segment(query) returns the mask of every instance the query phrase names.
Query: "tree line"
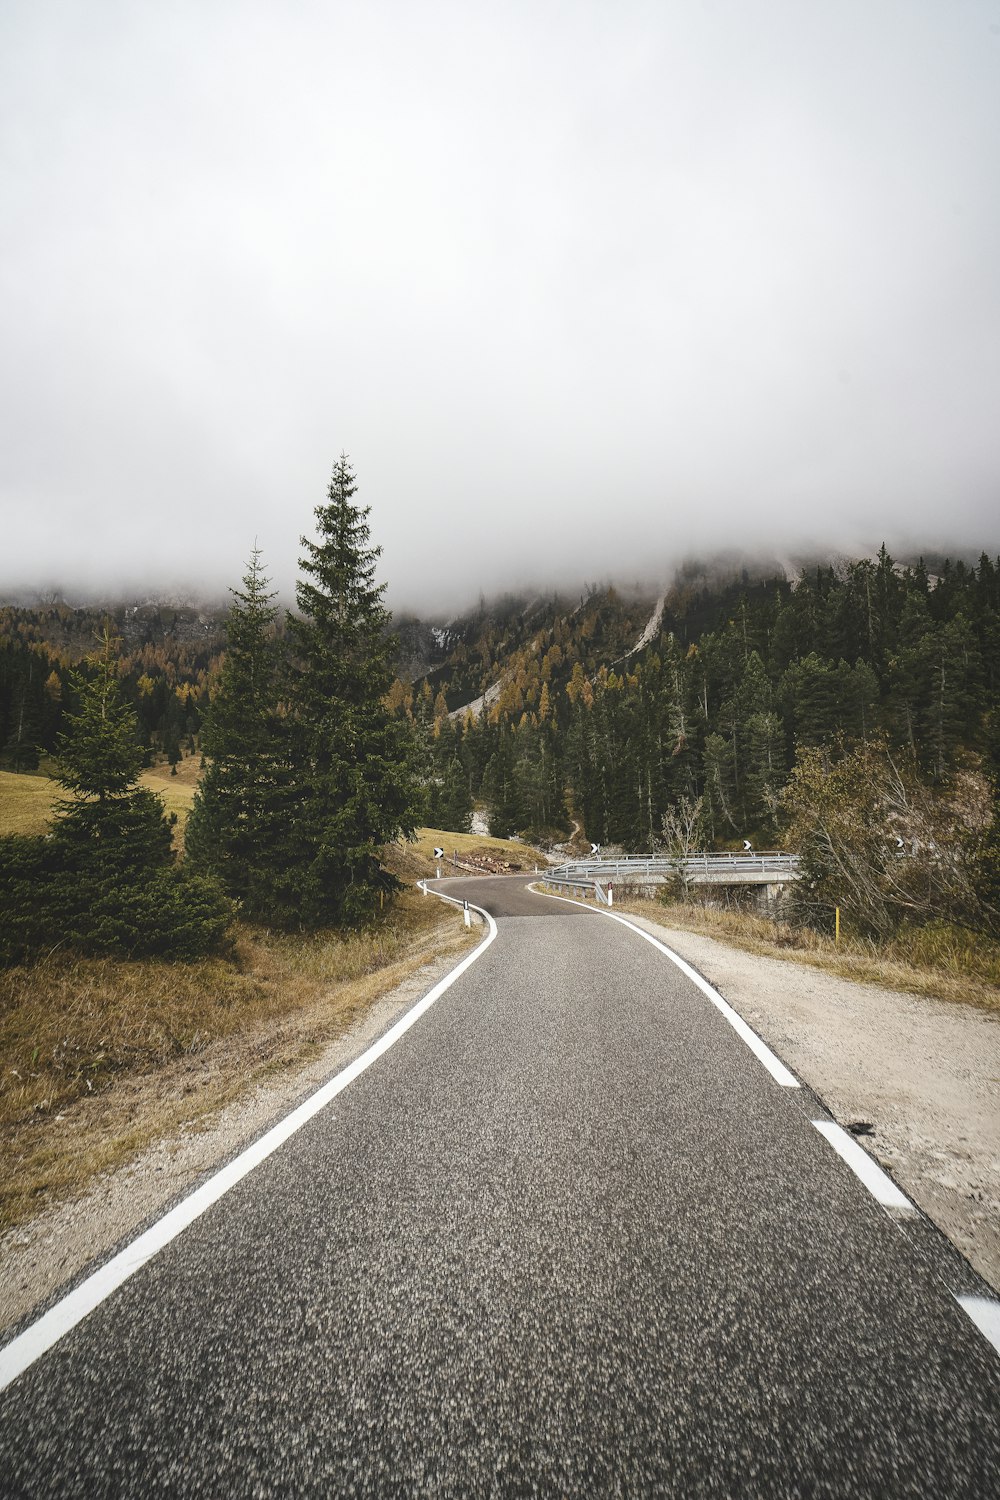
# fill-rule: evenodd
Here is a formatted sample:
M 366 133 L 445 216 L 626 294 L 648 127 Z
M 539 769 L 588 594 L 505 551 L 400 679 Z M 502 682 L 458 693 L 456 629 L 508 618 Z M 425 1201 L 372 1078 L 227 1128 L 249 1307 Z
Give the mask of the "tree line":
M 790 914 L 813 927 L 830 928 L 839 905 L 855 931 L 880 941 L 901 927 L 946 922 L 976 934 L 1000 929 L 1000 565 L 984 554 L 976 565 L 944 562 L 933 576 L 923 564 L 900 568 L 883 548 L 876 559 L 816 568 L 794 583 L 768 577 L 698 590 L 675 589 L 657 640 L 610 663 L 598 656 L 612 620 L 626 618 L 612 590 L 583 608 L 538 623 L 493 670 L 494 689 L 478 714 L 455 715 L 447 666 L 415 687 L 396 681 L 390 701 L 412 723 L 441 827 L 464 828 L 474 798 L 488 805 L 491 832 L 557 841 L 569 834 L 629 852 L 672 852 L 751 841 L 758 848 L 783 843 L 803 857 Z M 468 661 L 490 653 L 463 645 L 459 691 L 468 692 Z
M 0 697 L 7 745 L 44 743 L 58 750 L 66 800 L 46 844 L 2 841 L 6 899 L 28 909 L 31 887 L 49 871 L 55 911 L 65 890 L 100 890 L 93 912 L 124 908 L 138 884 L 113 870 L 172 870 L 164 914 L 188 903 L 201 911 L 206 942 L 218 943 L 226 911 L 288 928 L 366 921 L 395 887 L 380 858 L 385 844 L 420 824 L 467 830 L 475 803 L 486 805 L 491 833 L 555 840 L 570 834 L 637 852 L 664 846 L 682 824 L 704 845 L 797 838 L 817 855 L 799 898 L 826 910 L 832 870 L 850 860 L 832 833 L 831 788 L 849 789 L 879 850 L 910 834 L 910 846 L 939 851 L 947 840 L 964 855 L 947 903 L 932 894 L 945 865 L 939 853 L 905 866 L 926 892 L 901 887 L 901 865 L 883 861 L 880 890 L 864 899 L 894 920 L 943 910 L 988 926 L 997 834 L 995 737 L 1000 697 L 1000 561 L 899 567 L 890 556 L 813 569 L 794 582 L 764 576 L 696 587 L 683 577 L 668 597 L 656 639 L 634 650 L 649 607 L 609 590 L 590 590 L 576 606 L 551 598 L 523 610 L 512 601 L 449 628 L 447 663 L 413 685 L 392 676 L 397 649 L 353 472 L 342 455 L 317 516 L 317 540 L 304 539 L 295 611 L 280 611 L 257 549 L 233 600 L 222 641 L 138 642 L 123 650 L 107 632 L 99 659 L 79 664 L 66 638 L 46 642 L 30 619 L 8 612 L 0 646 Z M 157 693 L 170 714 L 186 711 L 185 732 L 206 763 L 188 826 L 183 870 L 174 860 L 161 806 L 136 784 L 151 730 L 140 714 Z M 97 920 L 90 938 L 80 915 L 73 942 L 141 952 L 143 923 L 157 951 L 190 952 L 194 937 L 172 939 L 143 917 L 123 936 Z M 36 951 L 56 929 L 40 904 L 10 951 Z M 117 766 L 124 740 L 130 745 L 127 780 L 100 781 L 101 756 Z M 89 724 L 90 784 L 72 770 L 75 745 Z M 44 732 L 24 732 L 26 675 Z M 461 711 L 469 693 L 483 698 L 478 712 Z
M 561 613 L 492 673 L 501 690 L 484 713 L 461 722 L 447 716 L 454 697 L 444 668 L 428 705 L 428 684 L 394 684 L 392 702 L 413 723 L 439 786 L 464 768 L 469 797 L 489 803 L 494 830 L 558 836 L 578 821 L 589 839 L 635 852 L 649 850 L 660 837 L 664 815 L 683 798 L 702 801 L 705 840 L 722 844 L 746 837 L 767 845 L 779 835 L 780 795 L 802 750 L 841 742 L 884 742 L 932 785 L 946 788 L 967 758 L 983 752 L 987 717 L 1000 698 L 1000 563 L 984 555 L 976 566 L 945 562 L 933 577 L 922 564 L 900 569 L 883 547 L 877 559 L 815 568 L 793 584 L 781 579 L 746 580 L 668 601 L 658 638 L 643 651 L 610 665 L 591 649 L 598 607 L 575 618 Z M 615 608 L 614 595 L 599 601 L 606 614 Z
M 114 644 L 114 664 L 122 696 L 134 711 L 139 739 L 148 756 L 163 755 L 173 765 L 197 747 L 203 713 L 218 673 L 224 641 L 224 611 L 203 618 L 190 611 L 119 606 L 113 612 L 55 605 L 39 608 L 0 607 L 0 767 L 20 772 L 36 770 L 44 759 L 56 754 L 67 716 L 78 711 L 79 670 L 108 624 Z

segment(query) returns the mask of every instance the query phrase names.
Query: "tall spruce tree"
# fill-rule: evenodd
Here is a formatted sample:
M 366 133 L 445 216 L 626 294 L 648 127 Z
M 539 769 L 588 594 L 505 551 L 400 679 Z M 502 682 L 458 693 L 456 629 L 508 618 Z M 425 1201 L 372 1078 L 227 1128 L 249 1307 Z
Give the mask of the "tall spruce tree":
M 302 574 L 296 593 L 298 612 L 287 617 L 290 656 L 287 694 L 289 749 L 294 776 L 287 807 L 286 857 L 276 895 L 287 916 L 306 926 L 353 925 L 366 921 L 398 882 L 380 863 L 385 844 L 411 832 L 419 802 L 409 726 L 392 716 L 384 699 L 392 679 L 391 662 L 395 646 L 383 597 L 386 586 L 374 583 L 380 548 L 370 546 L 369 508 L 355 504 L 356 478 L 344 453 L 333 468 L 326 504 L 316 507 L 318 540 L 303 539 Z
M 279 664 L 275 625 L 279 613 L 259 551 L 255 544 L 240 589 L 231 589 L 233 600 L 227 622 L 227 645 L 218 687 L 204 722 L 201 744 L 208 762 L 194 801 L 185 836 L 185 852 L 193 867 L 215 874 L 247 915 L 267 921 L 271 916 L 274 860 L 283 838 L 280 829 L 289 778 L 279 708 Z

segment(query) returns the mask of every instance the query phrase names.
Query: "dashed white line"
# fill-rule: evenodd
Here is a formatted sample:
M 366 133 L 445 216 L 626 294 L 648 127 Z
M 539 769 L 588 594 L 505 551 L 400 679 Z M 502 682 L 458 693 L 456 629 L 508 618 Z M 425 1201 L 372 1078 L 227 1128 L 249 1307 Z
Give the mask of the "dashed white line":
M 91 1275 L 0 1350 L 0 1392 L 4 1389 L 154 1256 L 277 1149 L 388 1051 L 485 951 L 499 934 L 495 921 L 488 913 L 477 907 L 489 929 L 483 941 L 359 1057 L 311 1095 L 292 1112 Z
M 956 1299 L 984 1337 L 991 1343 L 996 1351 L 1000 1355 L 1000 1302 L 988 1298 L 971 1295 L 958 1295 Z
M 590 905 L 584 902 L 539 891 L 532 885 L 537 894 L 579 906 L 600 916 L 607 916 L 636 932 L 670 958 L 717 1007 L 777 1081 L 787 1086 L 800 1087 L 798 1081 L 743 1020 L 698 972 L 659 940 L 619 915 Z M 913 1203 L 847 1131 L 833 1121 L 813 1120 L 813 1124 L 877 1201 L 884 1207 L 908 1215 L 916 1215 L 919 1211 Z M 982 1335 L 1000 1355 L 1000 1301 L 987 1297 L 953 1293 L 956 1300 Z
M 854 1139 L 851 1135 L 835 1122 L 826 1120 L 812 1120 L 813 1124 L 845 1162 L 877 1201 L 885 1207 L 903 1211 L 916 1212 L 915 1206 L 884 1171 Z

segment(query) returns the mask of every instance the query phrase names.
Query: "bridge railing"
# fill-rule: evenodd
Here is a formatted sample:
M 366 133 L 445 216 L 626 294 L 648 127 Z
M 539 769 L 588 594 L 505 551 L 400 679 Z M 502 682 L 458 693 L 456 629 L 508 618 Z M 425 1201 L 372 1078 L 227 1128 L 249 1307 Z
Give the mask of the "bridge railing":
M 682 860 L 666 857 L 627 856 L 615 860 L 597 859 L 567 862 L 545 873 L 550 882 L 555 878 L 578 881 L 664 879 L 681 872 L 690 878 L 700 875 L 738 879 L 770 874 L 788 879 L 798 874 L 799 856 L 782 852 L 721 854 L 700 852 Z

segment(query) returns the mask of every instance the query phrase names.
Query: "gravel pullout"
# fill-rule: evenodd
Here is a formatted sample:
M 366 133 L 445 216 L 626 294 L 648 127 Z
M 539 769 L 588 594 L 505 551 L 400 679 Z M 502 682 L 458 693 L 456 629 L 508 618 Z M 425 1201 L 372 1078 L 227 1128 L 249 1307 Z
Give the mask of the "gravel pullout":
M 983 1010 L 850 981 L 805 965 L 748 954 L 703 935 L 675 929 L 623 911 L 622 915 L 659 938 L 700 971 L 823 1101 L 841 1124 L 868 1123 L 875 1128 L 863 1143 L 990 1284 L 1000 1292 L 1000 1021 Z

